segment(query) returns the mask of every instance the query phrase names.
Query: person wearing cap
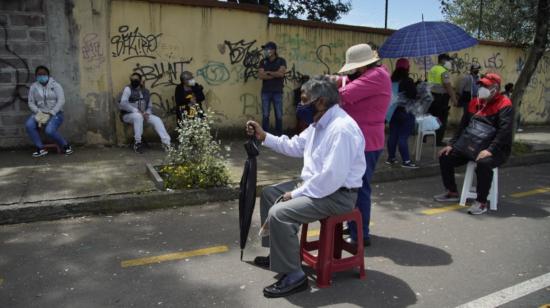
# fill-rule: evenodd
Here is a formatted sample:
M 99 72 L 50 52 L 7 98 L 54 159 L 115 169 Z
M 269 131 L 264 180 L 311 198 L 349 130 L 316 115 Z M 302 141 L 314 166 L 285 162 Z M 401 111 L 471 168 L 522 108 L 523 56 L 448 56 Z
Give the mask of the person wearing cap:
M 378 160 L 384 148 L 384 141 L 385 117 L 390 103 L 392 88 L 389 72 L 385 67 L 378 64 L 379 58 L 369 44 L 359 44 L 351 47 L 346 51 L 346 63 L 338 72 L 347 76 L 337 78 L 342 108 L 357 122 L 365 138 L 365 157 L 367 165 L 362 179 L 363 183 L 358 195 L 357 206 L 362 214 L 363 223 L 364 245 L 369 247 L 370 243 L 369 230 L 371 203 L 371 188 L 370 183 Z M 349 242 L 354 243 L 357 239 L 356 223 L 348 222 L 350 235 Z
M 493 168 L 501 166 L 510 156 L 512 144 L 513 110 L 511 100 L 500 93 L 501 78 L 498 74 L 491 73 L 480 78 L 479 83 L 478 97 L 474 97 L 469 103 L 467 113 L 463 118 L 456 133 L 447 146 L 442 149 L 439 153 L 440 168 L 444 186 L 447 191 L 442 194 L 434 196 L 435 201 L 446 202 L 458 202 L 459 198 L 454 172 L 455 168 L 467 163 L 468 159 L 452 147 L 473 118 L 489 124 L 496 128 L 496 133 L 487 149 L 481 150 L 476 159 L 477 197 L 467 212 L 474 215 L 486 213 L 488 207 L 487 200 L 493 177 Z
M 428 73 L 428 82 L 430 83 L 433 100 L 428 112 L 439 119 L 441 123 L 440 128 L 436 132 L 436 146 L 444 146 L 443 140 L 447 124 L 448 116 L 450 107 L 449 106 L 449 101 L 456 106 L 457 102 L 456 96 L 452 87 L 449 70 L 452 70 L 452 60 L 448 54 L 440 54 L 438 57 L 438 63 L 432 67 Z
M 277 52 L 277 45 L 273 42 L 267 42 L 265 45 L 261 46 L 264 51 L 264 59 L 260 62 L 259 67 L 258 76 L 262 81 L 261 99 L 262 101 L 262 128 L 266 131 L 270 131 L 270 117 L 271 103 L 273 103 L 275 114 L 275 129 L 274 133 L 279 136 L 282 134 L 283 124 L 282 125 L 283 111 L 283 95 L 284 77 L 286 73 L 286 67 L 287 65 L 285 59 L 279 56 Z
M 199 113 L 199 117 L 203 115 L 203 109 L 202 102 L 206 99 L 203 90 L 203 86 L 197 83 L 193 77 L 192 73 L 188 71 L 183 71 L 180 76 L 180 81 L 181 83 L 176 86 L 174 98 L 175 98 L 176 107 L 175 109 L 178 122 L 182 120 L 184 113 L 190 114 L 192 109 L 192 108 L 199 109 L 195 111 Z
M 142 142 L 143 126 L 144 122 L 151 124 L 159 136 L 165 150 L 169 150 L 171 139 L 161 119 L 153 114 L 150 91 L 142 84 L 142 76 L 138 73 L 135 72 L 130 75 L 130 84 L 126 86 L 123 90 L 119 105 L 121 120 L 125 123 L 132 125 L 134 130 L 134 138 L 135 142 L 133 148 L 136 153 L 141 154 L 143 153 L 143 146 Z
M 409 71 L 410 65 L 408 60 L 404 58 L 399 58 L 396 63 L 396 67 L 391 77 L 392 82 L 397 88 L 397 96 L 395 100 L 396 107 L 389 123 L 389 137 L 387 142 L 388 156 L 386 164 L 393 165 L 397 163 L 396 154 L 396 149 L 399 145 L 399 151 L 401 155 L 403 168 L 415 169 L 419 167 L 410 160 L 408 145 L 408 140 L 414 129 L 415 125 L 415 117 L 412 113 L 408 111 L 411 105 L 415 103 L 417 96 L 417 90 L 413 80 L 409 76 Z
M 480 66 L 477 62 L 470 65 L 470 72 L 464 76 L 461 80 L 457 89 L 457 93 L 459 94 L 458 107 L 463 107 L 464 111 L 462 115 L 467 114 L 468 105 L 473 97 L 477 97 L 479 76 Z
M 289 181 L 265 187 L 262 191 L 260 202 L 260 213 L 261 223 L 269 225 L 269 237 L 262 237 L 262 246 L 270 248 L 270 255 L 255 257 L 254 264 L 267 268 L 282 275 L 279 281 L 264 288 L 264 297 L 282 297 L 307 289 L 308 281 L 301 265 L 300 244 L 297 233 L 302 223 L 309 223 L 333 216 L 351 212 L 355 206 L 366 163 L 363 151 L 365 142 L 361 131 L 357 124 L 339 105 L 339 97 L 336 85 L 327 76 L 315 76 L 302 86 L 300 109 L 308 110 L 313 116 L 307 118 L 309 126 L 301 133 L 290 138 L 285 135 L 278 137 L 264 131 L 258 123 L 251 121 L 246 122 L 247 135 L 253 135 L 267 147 L 279 153 L 292 157 L 303 157 L 303 167 L 300 181 Z

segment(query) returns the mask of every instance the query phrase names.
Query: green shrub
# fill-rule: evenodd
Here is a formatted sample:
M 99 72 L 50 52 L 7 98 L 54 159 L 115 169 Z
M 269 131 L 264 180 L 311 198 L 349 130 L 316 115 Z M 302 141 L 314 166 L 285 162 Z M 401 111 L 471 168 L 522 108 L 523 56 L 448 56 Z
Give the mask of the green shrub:
M 178 189 L 214 187 L 227 185 L 229 178 L 229 172 L 222 154 L 219 140 L 215 141 L 211 134 L 212 117 L 212 113 L 206 113 L 206 117 L 201 119 L 197 117 L 184 119 L 176 129 L 178 136 L 178 145 L 170 149 L 167 156 L 167 165 L 161 168 L 160 172 L 164 179 L 166 188 Z

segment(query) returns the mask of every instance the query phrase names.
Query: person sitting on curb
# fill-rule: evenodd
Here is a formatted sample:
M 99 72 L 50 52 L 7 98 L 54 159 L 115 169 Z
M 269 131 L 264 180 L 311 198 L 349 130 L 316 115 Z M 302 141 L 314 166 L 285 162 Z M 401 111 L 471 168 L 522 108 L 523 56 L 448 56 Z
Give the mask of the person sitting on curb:
M 130 77 L 130 84 L 124 88 L 119 106 L 121 113 L 121 118 L 124 123 L 132 124 L 134 129 L 134 137 L 135 141 L 133 149 L 137 153 L 143 153 L 142 139 L 143 129 L 143 122 L 146 121 L 153 126 L 160 138 L 164 148 L 166 150 L 170 148 L 170 137 L 166 130 L 162 120 L 158 117 L 152 114 L 152 104 L 150 100 L 150 93 L 142 84 L 142 76 L 138 73 L 133 73 Z
M 487 200 L 493 177 L 493 168 L 498 167 L 504 163 L 510 157 L 512 142 L 513 110 L 510 99 L 499 93 L 501 80 L 499 75 L 491 73 L 479 79 L 479 85 L 478 96 L 470 101 L 467 114 L 463 116 L 457 132 L 446 147 L 439 152 L 439 159 L 442 178 L 446 193 L 434 196 L 435 201 L 446 202 L 459 202 L 459 196 L 454 173 L 455 167 L 466 164 L 469 160 L 466 156 L 453 147 L 473 119 L 488 123 L 496 129 L 496 133 L 489 146 L 478 154 L 476 160 L 477 166 L 476 170 L 477 180 L 477 197 L 467 212 L 474 215 L 482 214 L 487 211 Z
M 301 267 L 300 245 L 297 233 L 301 224 L 314 222 L 327 217 L 351 212 L 355 206 L 358 188 L 362 186 L 362 178 L 366 165 L 364 154 L 365 141 L 362 132 L 356 123 L 339 105 L 339 97 L 336 85 L 327 77 L 318 76 L 313 78 L 302 86 L 302 102 L 299 107 L 313 112 L 312 123 L 301 133 L 289 139 L 286 135 L 277 137 L 264 131 L 261 125 L 254 121 L 247 121 L 247 133 L 254 136 L 266 146 L 277 152 L 293 157 L 304 157 L 304 164 L 301 174 L 301 182 L 291 181 L 267 187 L 263 189 L 260 201 L 260 211 L 262 225 L 267 222 L 269 229 L 269 238 L 264 237 L 262 243 L 263 247 L 270 247 L 270 257 L 257 257 L 254 261 L 258 266 L 269 267 L 271 270 L 284 275 L 277 282 L 264 288 L 264 297 L 282 297 L 307 289 L 308 281 Z M 275 204 L 278 199 L 282 200 Z
M 27 120 L 25 125 L 27 133 L 35 146 L 37 150 L 31 156 L 36 157 L 46 156 L 48 152 L 44 147 L 38 129 L 43 127 L 46 136 L 54 141 L 58 146 L 62 148 L 64 154 L 69 155 L 73 153 L 72 147 L 57 131 L 64 120 L 63 106 L 65 102 L 64 92 L 62 86 L 51 77 L 48 67 L 43 66 L 38 66 L 35 71 L 36 81 L 30 86 L 28 97 L 28 105 L 33 114 Z

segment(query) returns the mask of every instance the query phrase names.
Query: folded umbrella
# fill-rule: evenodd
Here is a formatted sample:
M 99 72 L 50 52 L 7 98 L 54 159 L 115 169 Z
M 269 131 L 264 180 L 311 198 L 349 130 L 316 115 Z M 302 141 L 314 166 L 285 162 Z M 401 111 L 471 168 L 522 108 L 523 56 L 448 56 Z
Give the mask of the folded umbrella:
M 244 248 L 247 240 L 255 205 L 256 195 L 257 173 L 257 165 L 256 158 L 259 154 L 258 141 L 253 135 L 245 144 L 244 146 L 247 153 L 247 158 L 240 183 L 239 208 L 240 245 L 241 251 L 240 258 L 242 262 Z

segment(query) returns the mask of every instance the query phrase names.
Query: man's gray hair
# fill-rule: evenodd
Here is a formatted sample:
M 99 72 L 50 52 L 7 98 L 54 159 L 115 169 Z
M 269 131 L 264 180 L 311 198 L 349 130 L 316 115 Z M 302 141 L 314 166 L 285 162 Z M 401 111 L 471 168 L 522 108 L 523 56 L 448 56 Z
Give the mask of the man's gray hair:
M 327 76 L 319 75 L 315 76 L 303 85 L 302 88 L 303 91 L 308 94 L 311 100 L 318 99 L 322 97 L 326 98 L 327 109 L 339 103 L 340 101 L 339 93 L 336 84 Z

